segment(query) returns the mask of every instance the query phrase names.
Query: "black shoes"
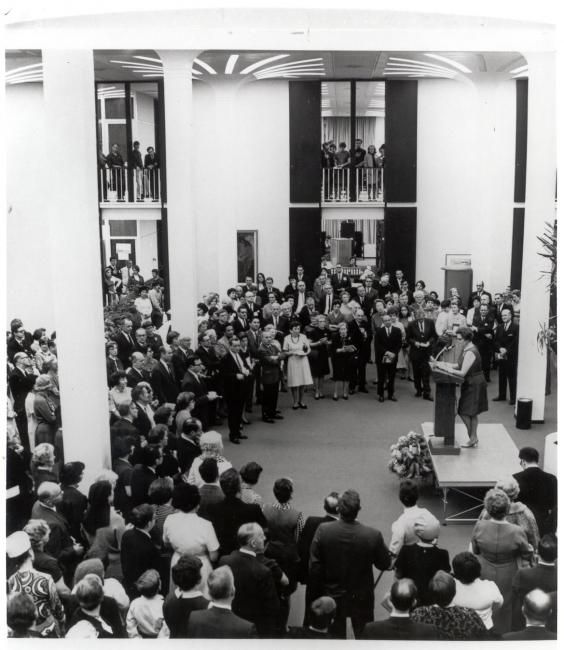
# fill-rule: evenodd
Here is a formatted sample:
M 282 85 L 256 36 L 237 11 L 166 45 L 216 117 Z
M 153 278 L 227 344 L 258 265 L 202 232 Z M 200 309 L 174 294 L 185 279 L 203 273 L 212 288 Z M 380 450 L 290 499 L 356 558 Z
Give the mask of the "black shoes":
M 423 398 L 425 400 L 433 402 L 434 401 L 432 396 L 428 394 L 426 395 L 424 395 Z
M 378 400 L 380 401 L 378 402 L 384 402 L 385 400 L 383 396 L 379 396 Z
M 398 401 L 396 397 L 395 396 L 392 396 L 388 397 L 388 400 L 391 401 L 396 402 Z
M 244 440 L 248 439 L 248 436 L 243 434 L 240 434 L 239 436 L 239 440 Z
M 493 397 L 492 401 L 506 401 L 506 399 L 507 398 L 498 396 L 494 398 Z
M 236 437 L 229 436 L 229 439 L 231 443 L 236 444 L 240 444 L 239 438 L 234 438 Z

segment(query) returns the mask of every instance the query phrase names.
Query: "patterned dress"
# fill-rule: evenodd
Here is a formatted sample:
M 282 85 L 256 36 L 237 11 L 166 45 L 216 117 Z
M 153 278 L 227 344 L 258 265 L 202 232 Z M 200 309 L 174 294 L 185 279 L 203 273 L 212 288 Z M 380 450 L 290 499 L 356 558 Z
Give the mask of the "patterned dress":
M 65 617 L 64 610 L 52 578 L 48 575 L 32 569 L 27 571 L 18 571 L 9 578 L 8 585 L 9 593 L 25 593 L 31 597 L 37 609 L 37 618 L 31 630 L 40 632 L 41 636 L 63 636 Z
M 412 618 L 415 622 L 429 624 L 433 625 L 436 629 L 440 640 L 464 641 L 472 641 L 487 639 L 487 632 L 481 618 L 475 611 L 468 608 L 457 606 L 453 606 L 444 608 L 437 605 L 417 607 L 413 612 Z

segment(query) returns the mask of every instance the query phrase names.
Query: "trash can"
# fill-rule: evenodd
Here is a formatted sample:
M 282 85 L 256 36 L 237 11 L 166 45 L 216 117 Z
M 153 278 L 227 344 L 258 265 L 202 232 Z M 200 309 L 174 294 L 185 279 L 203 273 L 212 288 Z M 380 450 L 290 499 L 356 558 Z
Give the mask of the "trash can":
M 520 429 L 531 429 L 532 412 L 532 408 L 533 404 L 532 399 L 526 398 L 520 398 L 517 400 L 516 423 L 516 427 Z

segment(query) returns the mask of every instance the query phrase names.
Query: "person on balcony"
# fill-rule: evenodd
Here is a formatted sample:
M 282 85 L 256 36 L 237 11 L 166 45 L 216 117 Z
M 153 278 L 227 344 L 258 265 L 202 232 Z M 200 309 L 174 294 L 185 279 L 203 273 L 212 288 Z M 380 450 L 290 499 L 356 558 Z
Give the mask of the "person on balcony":
M 160 197 L 159 178 L 158 170 L 160 166 L 160 161 L 154 147 L 147 147 L 147 153 L 144 158 L 145 176 L 145 196 L 152 198 L 153 201 L 158 201 Z
M 359 193 L 365 185 L 368 193 L 368 200 L 376 200 L 377 196 L 376 192 L 377 188 L 377 159 L 376 149 L 374 145 L 369 145 L 367 152 L 361 164 L 356 166 L 363 168 L 362 172 L 361 181 L 362 185 L 359 186 Z
M 143 159 L 140 150 L 140 145 L 139 141 L 134 141 L 132 150 L 130 153 L 130 167 L 133 171 L 134 185 L 136 200 L 141 201 L 144 195 L 143 180 Z
M 128 167 L 126 162 L 125 164 L 121 155 L 119 145 L 115 143 L 111 146 L 111 150 L 106 157 L 106 163 L 110 170 L 110 191 L 115 192 L 117 200 L 120 201 L 124 200 L 125 181 L 124 174 L 124 167 Z

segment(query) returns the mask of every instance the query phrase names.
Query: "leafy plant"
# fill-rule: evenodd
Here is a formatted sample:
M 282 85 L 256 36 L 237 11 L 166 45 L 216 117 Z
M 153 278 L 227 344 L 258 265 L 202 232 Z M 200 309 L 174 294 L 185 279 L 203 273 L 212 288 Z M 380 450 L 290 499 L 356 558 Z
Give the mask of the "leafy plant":
M 537 334 L 537 345 L 540 351 L 546 350 L 556 355 L 557 349 L 557 332 L 556 299 L 557 265 L 557 222 L 552 223 L 546 222 L 544 233 L 540 236 L 536 236 L 541 245 L 541 250 L 538 254 L 546 259 L 550 261 L 550 269 L 543 272 L 547 277 L 547 290 L 551 293 L 549 318 L 548 323 L 540 323 L 540 328 Z

